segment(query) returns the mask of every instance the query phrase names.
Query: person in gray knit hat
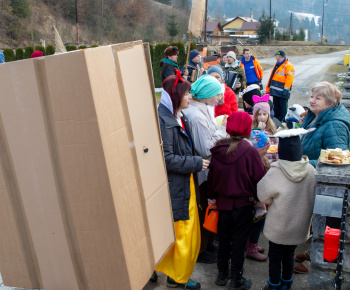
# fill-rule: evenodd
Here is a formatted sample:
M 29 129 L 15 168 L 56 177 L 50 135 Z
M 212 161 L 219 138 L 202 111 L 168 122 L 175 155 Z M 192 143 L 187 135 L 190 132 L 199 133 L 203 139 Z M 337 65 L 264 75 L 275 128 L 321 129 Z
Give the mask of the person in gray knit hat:
M 208 68 L 207 73 L 216 78 L 224 87 L 224 93 L 215 107 L 215 117 L 222 115 L 229 115 L 234 112 L 238 111 L 238 107 L 237 98 L 233 90 L 226 85 L 223 80 L 223 72 L 220 66 L 216 65 L 217 66 L 212 66 Z
M 228 71 L 232 71 L 237 73 L 241 75 L 242 76 L 241 81 L 238 82 L 235 87 L 234 91 L 237 95 L 238 94 L 245 88 L 247 82 L 244 70 L 240 65 L 239 61 L 237 59 L 236 55 L 233 51 L 229 51 L 227 54 L 227 62 L 222 68 L 224 72 L 224 80 L 225 78 L 225 73 Z

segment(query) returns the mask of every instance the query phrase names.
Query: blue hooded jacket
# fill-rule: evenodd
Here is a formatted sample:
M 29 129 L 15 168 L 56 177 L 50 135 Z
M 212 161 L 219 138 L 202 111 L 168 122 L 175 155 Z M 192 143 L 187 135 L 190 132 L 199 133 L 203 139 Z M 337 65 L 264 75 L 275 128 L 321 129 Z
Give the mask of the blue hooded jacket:
M 301 140 L 303 148 L 303 154 L 309 157 L 310 164 L 316 167 L 321 149 L 331 149 L 340 148 L 344 150 L 349 149 L 350 145 L 350 114 L 342 104 L 331 107 L 319 113 L 318 117 L 315 122 L 311 124 L 315 117 L 315 114 L 309 110 L 305 120 L 301 127 L 307 129 L 312 128 L 316 128 L 316 130 L 302 136 Z
M 3 53 L 4 52 L 0 52 L 0 63 L 4 63 L 5 61 L 5 57 Z

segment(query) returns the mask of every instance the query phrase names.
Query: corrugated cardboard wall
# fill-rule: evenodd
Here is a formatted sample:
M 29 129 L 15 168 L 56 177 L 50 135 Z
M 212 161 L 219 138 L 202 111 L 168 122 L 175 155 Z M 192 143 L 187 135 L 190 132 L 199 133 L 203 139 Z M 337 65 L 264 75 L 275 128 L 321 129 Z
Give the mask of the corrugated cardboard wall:
M 0 101 L 0 115 L 4 126 L 0 131 L 1 169 L 11 168 L 4 177 L 16 181 L 17 189 L 0 177 L 0 200 L 13 206 L 5 212 L 9 223 L 0 222 L 0 258 L 0 267 L 5 284 L 27 288 L 66 289 L 113 289 L 121 285 L 125 289 L 141 289 L 148 280 L 155 266 L 174 241 L 174 236 L 170 202 L 157 122 L 147 65 L 142 42 L 112 47 L 103 47 L 13 63 L 0 66 L 0 73 L 9 77 L 3 83 Z M 14 191 L 18 200 L 9 200 Z M 1 233 L 11 233 L 6 239 Z M 20 279 L 17 274 L 20 268 L 22 274 Z M 145 147 L 149 148 L 148 154 L 143 151 Z

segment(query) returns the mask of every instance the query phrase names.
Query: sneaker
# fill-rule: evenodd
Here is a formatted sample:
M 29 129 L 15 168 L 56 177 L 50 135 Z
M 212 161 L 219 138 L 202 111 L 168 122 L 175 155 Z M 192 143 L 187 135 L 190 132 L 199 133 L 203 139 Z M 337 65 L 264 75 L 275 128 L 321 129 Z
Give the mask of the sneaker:
M 157 271 L 154 271 L 150 279 L 148 280 L 153 283 L 157 282 L 158 278 L 158 276 L 156 272 Z
M 171 288 L 175 288 L 179 287 L 185 289 L 201 289 L 201 284 L 192 280 L 193 279 L 188 279 L 190 280 L 186 282 L 188 283 L 178 283 L 173 280 L 173 279 L 168 276 L 167 279 L 167 287 Z
M 198 257 L 197 262 L 202 263 L 210 264 L 215 263 L 216 263 L 218 259 L 217 258 L 217 254 L 206 251 L 203 252 L 198 255 Z

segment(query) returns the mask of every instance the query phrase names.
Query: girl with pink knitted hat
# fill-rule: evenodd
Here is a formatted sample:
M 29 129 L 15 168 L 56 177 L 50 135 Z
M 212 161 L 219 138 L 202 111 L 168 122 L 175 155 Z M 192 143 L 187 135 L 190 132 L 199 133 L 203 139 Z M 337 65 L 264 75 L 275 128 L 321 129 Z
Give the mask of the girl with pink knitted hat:
M 270 115 L 271 108 L 268 102 L 270 96 L 267 94 L 261 97 L 254 95 L 252 98 L 255 104 L 253 110 L 252 125 L 252 129 L 256 128 L 260 128 L 267 135 L 273 135 L 277 132 L 277 128 Z M 269 160 L 270 163 L 274 162 L 278 160 L 278 152 L 268 153 L 267 152 L 266 156 Z M 270 145 L 278 145 L 278 138 L 270 138 Z

